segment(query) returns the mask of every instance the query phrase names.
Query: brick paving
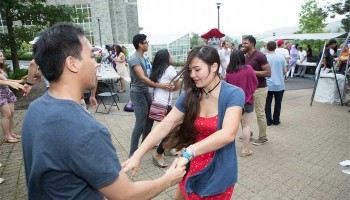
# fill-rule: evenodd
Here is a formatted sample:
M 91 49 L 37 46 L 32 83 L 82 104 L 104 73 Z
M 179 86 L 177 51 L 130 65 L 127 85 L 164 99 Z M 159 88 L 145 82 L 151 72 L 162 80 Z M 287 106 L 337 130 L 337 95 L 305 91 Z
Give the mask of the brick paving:
M 243 200 L 250 199 L 254 200 L 263 199 L 322 199 L 326 200 L 339 199 L 350 199 L 350 176 L 340 172 L 344 168 L 337 164 L 342 160 L 350 159 L 350 115 L 348 111 L 350 107 L 324 104 L 314 102 L 312 107 L 309 106 L 312 89 L 286 91 L 283 100 L 281 118 L 281 125 L 268 127 L 268 143 L 262 146 L 251 146 L 254 155 L 244 158 L 238 157 L 239 169 L 239 179 L 234 191 L 233 198 Z M 0 176 L 6 180 L 0 185 L 0 199 L 9 200 L 16 200 L 27 199 L 27 191 L 25 182 L 21 143 L 13 144 L 4 143 L 1 139 L 0 146 L 0 161 L 3 165 L 0 169 Z M 93 114 L 97 120 L 109 128 L 113 142 L 117 150 L 120 161 L 126 160 L 128 155 L 131 134 L 135 120 L 133 114 L 120 111 L 113 107 L 110 115 Z M 148 153 L 142 161 L 141 168 L 133 179 L 134 181 L 158 178 L 166 170 L 155 167 L 151 160 L 151 153 Z M 19 133 L 22 125 L 22 121 L 26 110 L 15 110 L 15 131 Z M 173 199 L 176 186 L 166 190 L 154 199 Z M 255 139 L 258 131 L 255 117 L 252 128 Z M 237 141 L 237 152 L 241 151 L 241 143 Z M 165 157 L 170 163 L 174 157 Z M 120 104 L 121 109 L 124 104 Z

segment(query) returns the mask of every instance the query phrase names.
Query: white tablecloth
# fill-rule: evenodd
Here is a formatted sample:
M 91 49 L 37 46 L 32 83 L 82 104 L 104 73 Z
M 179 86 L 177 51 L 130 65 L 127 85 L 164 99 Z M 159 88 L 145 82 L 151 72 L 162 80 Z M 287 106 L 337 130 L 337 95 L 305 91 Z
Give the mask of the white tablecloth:
M 307 62 L 305 61 L 301 63 L 298 59 L 297 64 L 298 65 L 307 66 L 311 66 L 316 67 L 316 63 L 311 62 Z
M 102 64 L 98 67 L 97 72 L 97 76 L 98 80 L 107 80 L 111 79 L 116 80 L 120 78 L 120 77 L 116 71 L 114 70 L 112 66 L 106 64 Z
M 340 104 L 340 99 L 337 87 L 335 78 L 333 73 L 330 73 L 326 74 L 321 74 L 318 83 L 315 94 L 315 101 L 323 103 L 334 104 Z M 337 78 L 341 95 L 342 95 L 344 87 L 345 80 L 345 76 L 341 74 L 337 74 Z

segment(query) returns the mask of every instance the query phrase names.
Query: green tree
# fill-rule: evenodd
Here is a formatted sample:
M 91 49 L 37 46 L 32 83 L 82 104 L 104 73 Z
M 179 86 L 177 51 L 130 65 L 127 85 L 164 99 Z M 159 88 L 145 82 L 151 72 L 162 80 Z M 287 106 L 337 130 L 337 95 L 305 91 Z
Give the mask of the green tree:
M 341 15 L 345 15 L 343 19 L 341 20 L 342 28 L 347 32 L 349 32 L 350 30 L 350 0 L 339 0 L 336 2 L 334 2 L 328 6 L 326 8 L 327 11 L 330 12 L 330 17 L 333 18 L 335 17 L 335 14 Z
M 60 6 L 46 5 L 46 0 L 0 0 L 0 13 L 2 17 L 6 24 L 7 29 L 7 33 L 3 34 L 0 34 L 0 43 L 3 49 L 10 49 L 13 66 L 13 70 L 15 71 L 19 70 L 18 54 L 18 50 L 19 50 L 23 41 L 27 42 L 33 39 L 33 36 L 45 28 L 51 26 L 55 23 L 61 21 L 72 21 L 77 16 L 73 7 L 67 6 Z
M 295 33 L 320 33 L 324 32 L 323 30 L 326 26 L 325 21 L 327 17 L 327 13 L 321 8 L 318 7 L 318 3 L 320 3 L 316 0 L 306 0 L 304 6 L 303 4 L 302 9 L 299 15 L 299 30 Z
M 192 37 L 190 39 L 190 46 L 192 47 L 205 44 L 205 41 L 200 37 L 198 33 L 192 33 Z

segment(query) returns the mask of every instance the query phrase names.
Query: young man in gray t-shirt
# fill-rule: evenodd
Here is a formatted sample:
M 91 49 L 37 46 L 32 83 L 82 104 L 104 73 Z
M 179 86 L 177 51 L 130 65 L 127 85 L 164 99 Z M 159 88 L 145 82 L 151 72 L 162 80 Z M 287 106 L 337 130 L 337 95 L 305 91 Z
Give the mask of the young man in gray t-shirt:
M 143 34 L 136 34 L 133 39 L 133 44 L 136 50 L 136 51 L 130 58 L 128 62 L 130 69 L 131 84 L 130 97 L 134 107 L 135 118 L 136 118 L 134 127 L 131 138 L 131 142 L 129 156 L 131 157 L 138 147 L 139 140 L 142 134 L 142 140 L 144 140 L 151 130 L 153 125 L 153 120 L 149 119 L 148 115 L 152 100 L 151 96 L 149 92 L 149 87 L 160 88 L 167 90 L 171 90 L 172 87 L 170 83 L 164 84 L 154 82 L 148 78 L 146 67 L 146 62 L 144 56 L 143 58 L 144 53 L 148 51 L 148 45 L 147 36 Z
M 176 169 L 176 160 L 169 170 L 161 177 L 154 180 L 133 182 L 129 180 L 120 163 L 108 129 L 98 122 L 80 106 L 81 95 L 85 89 L 92 89 L 96 87 L 96 73 L 97 65 L 91 45 L 84 35 L 82 29 L 70 23 L 59 23 L 45 30 L 34 47 L 34 54 L 35 60 L 41 67 L 42 74 L 50 81 L 50 87 L 46 93 L 31 104 L 23 120 L 22 133 L 22 145 L 25 171 L 28 190 L 28 199 L 86 199 L 93 200 L 114 199 L 151 199 L 167 188 L 181 181 L 185 173 L 185 167 Z

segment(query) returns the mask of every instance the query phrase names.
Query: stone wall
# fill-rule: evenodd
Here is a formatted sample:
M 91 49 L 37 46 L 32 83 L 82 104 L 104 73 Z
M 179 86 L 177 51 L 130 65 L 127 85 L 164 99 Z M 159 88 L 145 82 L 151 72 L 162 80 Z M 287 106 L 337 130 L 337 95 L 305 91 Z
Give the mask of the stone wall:
M 130 0 L 128 1 L 127 10 L 127 20 L 128 28 L 127 26 L 128 34 L 128 39 L 129 43 L 132 43 L 132 39 L 134 35 L 138 34 L 140 31 L 139 23 L 138 18 L 138 13 L 137 0 Z
M 47 3 L 53 5 L 60 5 L 67 4 L 65 5 L 84 4 L 90 4 L 91 9 L 92 25 L 92 29 L 94 37 L 95 45 L 100 46 L 100 35 L 101 33 L 102 46 L 109 44 L 121 44 L 132 43 L 132 39 L 135 34 L 139 33 L 138 13 L 137 6 L 137 0 L 48 0 Z M 100 26 L 100 32 L 99 29 L 99 24 Z

